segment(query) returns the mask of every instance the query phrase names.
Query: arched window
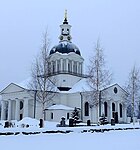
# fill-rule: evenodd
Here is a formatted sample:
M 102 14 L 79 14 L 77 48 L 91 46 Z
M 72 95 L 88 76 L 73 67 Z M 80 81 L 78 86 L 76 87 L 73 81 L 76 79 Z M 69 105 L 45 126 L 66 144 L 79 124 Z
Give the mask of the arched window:
M 119 107 L 120 111 L 120 118 L 122 118 L 122 104 L 119 104 L 120 109 Z
M 85 116 L 89 116 L 89 104 L 90 103 L 86 102 L 84 107 L 85 111 Z
M 24 109 L 23 108 L 23 103 L 24 102 L 20 101 L 20 110 Z
M 112 103 L 112 111 L 115 112 L 115 103 Z
M 107 116 L 107 102 L 104 102 L 104 114 L 106 118 Z

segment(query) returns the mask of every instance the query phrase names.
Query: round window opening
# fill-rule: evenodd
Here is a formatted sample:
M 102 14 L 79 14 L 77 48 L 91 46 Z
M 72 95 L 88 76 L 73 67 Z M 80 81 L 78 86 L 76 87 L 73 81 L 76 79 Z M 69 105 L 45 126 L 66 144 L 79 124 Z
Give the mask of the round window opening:
M 23 107 L 23 103 L 24 102 L 20 101 L 20 111 Z
M 118 90 L 115 86 L 114 91 L 115 95 L 118 91 Z

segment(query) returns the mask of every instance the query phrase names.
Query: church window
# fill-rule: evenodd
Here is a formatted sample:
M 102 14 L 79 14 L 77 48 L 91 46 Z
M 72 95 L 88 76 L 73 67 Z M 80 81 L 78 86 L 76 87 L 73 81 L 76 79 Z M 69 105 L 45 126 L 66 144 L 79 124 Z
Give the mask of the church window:
M 55 71 L 55 62 L 53 62 L 53 74 Z
M 51 71 L 51 63 L 49 61 L 48 66 L 48 72 L 50 75 Z
M 72 61 L 69 60 L 68 65 L 68 72 L 72 72 Z
M 66 60 L 63 60 L 63 71 L 66 71 Z
M 114 90 L 115 95 L 118 91 L 116 87 L 115 86 Z
M 61 34 L 63 34 L 64 28 L 62 28 L 62 30 Z
M 57 72 L 60 72 L 60 60 L 58 60 L 57 63 Z
M 24 102 L 20 101 L 20 110 L 23 109 L 23 103 Z
M 70 42 L 70 38 L 71 39 L 69 35 L 67 38 Z
M 68 62 L 68 72 L 70 72 L 70 64 Z
M 73 67 L 74 73 L 77 73 L 77 65 L 75 61 Z
M 83 71 L 82 69 L 84 68 L 82 68 L 83 64 L 81 62 L 81 68 L 80 66 L 81 70 L 81 75 Z
M 78 63 L 78 74 L 82 73 L 81 72 L 80 69 L 80 65 L 82 64 Z
M 104 114 L 106 118 L 107 116 L 107 102 L 104 102 Z
M 112 103 L 112 117 L 115 118 L 115 103 Z
M 69 119 L 69 113 L 67 113 L 67 119 Z
M 51 113 L 51 119 L 53 119 L 53 116 L 54 118 L 52 111 Z
M 89 116 L 89 104 L 90 103 L 86 102 L 84 107 L 85 111 L 85 116 Z
M 60 40 L 63 40 L 63 36 L 60 36 Z
M 78 63 L 78 74 L 81 74 L 81 65 L 82 64 Z
M 115 111 L 115 103 L 112 103 L 112 111 Z
M 119 104 L 120 110 L 120 118 L 122 118 L 122 104 Z

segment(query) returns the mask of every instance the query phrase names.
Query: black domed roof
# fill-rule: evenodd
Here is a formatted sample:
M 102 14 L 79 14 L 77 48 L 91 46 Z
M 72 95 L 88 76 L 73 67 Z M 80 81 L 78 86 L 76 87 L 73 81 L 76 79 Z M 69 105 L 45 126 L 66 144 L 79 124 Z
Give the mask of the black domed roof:
M 81 55 L 80 51 L 77 49 L 76 52 L 76 54 Z
M 57 52 L 64 54 L 66 53 L 67 54 L 71 52 L 75 52 L 76 54 L 81 55 L 79 49 L 78 50 L 77 46 L 75 46 L 72 42 L 64 41 L 62 42 L 61 42 L 56 46 L 53 47 L 50 52 L 50 55 Z

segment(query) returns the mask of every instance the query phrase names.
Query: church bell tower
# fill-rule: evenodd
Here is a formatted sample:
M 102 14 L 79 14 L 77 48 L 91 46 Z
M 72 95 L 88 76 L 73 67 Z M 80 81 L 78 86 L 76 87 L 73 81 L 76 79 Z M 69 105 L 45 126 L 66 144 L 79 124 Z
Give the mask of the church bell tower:
M 83 64 L 84 60 L 82 56 L 81 55 L 79 48 L 74 44 L 71 42 L 72 38 L 70 33 L 71 29 L 71 25 L 69 25 L 67 15 L 67 11 L 65 11 L 65 14 L 63 23 L 60 25 L 61 33 L 59 37 L 59 44 L 55 46 L 50 50 L 49 61 L 49 65 L 51 69 L 50 72 L 50 80 L 52 76 L 52 78 L 55 78 L 55 84 L 60 91 L 66 91 L 70 90 L 73 86 L 75 84 L 79 81 L 84 77 L 83 72 Z

